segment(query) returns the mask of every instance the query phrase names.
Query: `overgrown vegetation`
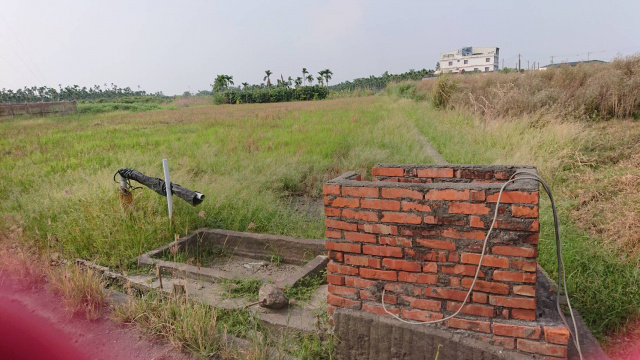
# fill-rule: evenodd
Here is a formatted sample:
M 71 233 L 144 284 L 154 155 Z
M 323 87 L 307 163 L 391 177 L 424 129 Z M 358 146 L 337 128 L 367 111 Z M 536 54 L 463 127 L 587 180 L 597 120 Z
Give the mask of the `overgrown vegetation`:
M 49 271 L 48 281 L 55 293 L 61 296 L 67 309 L 72 313 L 83 311 L 88 319 L 95 319 L 101 316 L 104 309 L 107 304 L 107 299 L 103 290 L 104 284 L 101 275 L 90 269 L 81 269 L 73 265 L 52 267 Z
M 4 88 L 0 90 L 0 103 L 15 103 L 56 101 L 87 100 L 91 101 L 100 100 L 104 102 L 117 102 L 115 100 L 125 97 L 154 98 L 158 98 L 163 99 L 168 98 L 161 92 L 150 94 L 142 90 L 133 90 L 129 87 L 122 88 L 112 83 L 110 86 L 104 84 L 103 86 L 97 85 L 88 88 L 76 85 L 63 87 L 60 84 L 59 89 L 43 86 L 24 87 L 23 89 L 12 90 Z
M 236 90 L 230 90 L 214 93 L 214 103 L 219 104 L 261 103 L 269 103 L 295 101 L 316 100 L 321 100 L 326 98 L 329 92 L 327 88 L 322 86 L 317 85 L 315 86 L 303 86 L 295 88 L 280 87 L 272 88 L 261 88 L 257 89 L 240 91 Z

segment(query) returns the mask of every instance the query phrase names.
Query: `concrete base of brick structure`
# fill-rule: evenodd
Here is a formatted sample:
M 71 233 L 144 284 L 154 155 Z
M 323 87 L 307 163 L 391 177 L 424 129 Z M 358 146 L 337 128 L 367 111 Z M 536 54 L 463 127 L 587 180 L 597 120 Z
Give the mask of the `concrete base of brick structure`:
M 412 325 L 402 323 L 388 317 L 382 317 L 366 312 L 344 309 L 337 309 L 333 316 L 336 334 L 339 340 L 334 354 L 338 360 L 473 360 L 528 360 L 532 358 L 526 355 L 507 351 L 500 347 L 491 345 L 473 338 L 463 333 L 452 332 L 430 326 Z

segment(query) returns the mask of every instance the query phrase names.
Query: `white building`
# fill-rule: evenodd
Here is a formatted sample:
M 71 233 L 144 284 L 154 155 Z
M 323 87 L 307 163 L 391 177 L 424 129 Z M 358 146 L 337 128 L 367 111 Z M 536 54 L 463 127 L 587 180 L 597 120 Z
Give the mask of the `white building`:
M 465 47 L 461 49 L 441 53 L 440 60 L 440 73 L 457 73 L 463 70 L 466 72 L 474 71 L 481 72 L 489 72 L 498 71 L 499 67 L 499 48 L 495 47 Z

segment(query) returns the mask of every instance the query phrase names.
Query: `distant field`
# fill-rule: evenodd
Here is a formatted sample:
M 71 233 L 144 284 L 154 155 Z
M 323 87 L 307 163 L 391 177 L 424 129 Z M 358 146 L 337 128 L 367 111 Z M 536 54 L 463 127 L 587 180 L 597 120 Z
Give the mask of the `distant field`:
M 541 175 L 550 181 L 559 204 L 563 223 L 565 259 L 571 293 L 579 311 L 600 339 L 623 327 L 627 320 L 638 314 L 640 299 L 640 274 L 637 255 L 638 183 L 640 176 L 637 165 L 640 130 L 637 122 L 618 120 L 601 123 L 554 121 L 532 115 L 506 121 L 498 119 L 486 120 L 454 110 L 437 110 L 427 103 L 384 96 L 290 103 L 183 107 L 182 103 L 167 109 L 143 112 L 120 111 L 59 117 L 14 119 L 0 122 L 0 231 L 9 236 L 35 241 L 42 250 L 90 259 L 109 266 L 128 266 L 131 258 L 202 226 L 317 238 L 324 237 L 323 213 L 308 204 L 319 203 L 322 183 L 350 169 L 368 175 L 374 163 L 432 163 L 418 137 L 421 133 L 449 162 L 487 164 L 529 164 L 539 166 Z M 146 174 L 161 177 L 163 157 L 169 159 L 172 181 L 206 194 L 206 201 L 195 209 L 176 198 L 174 226 L 168 224 L 165 199 L 146 189 L 135 191 L 135 209 L 129 217 L 121 211 L 113 175 L 121 167 L 135 168 Z M 543 202 L 539 261 L 552 275 L 556 271 L 549 204 Z M 631 241 L 614 241 L 622 237 Z

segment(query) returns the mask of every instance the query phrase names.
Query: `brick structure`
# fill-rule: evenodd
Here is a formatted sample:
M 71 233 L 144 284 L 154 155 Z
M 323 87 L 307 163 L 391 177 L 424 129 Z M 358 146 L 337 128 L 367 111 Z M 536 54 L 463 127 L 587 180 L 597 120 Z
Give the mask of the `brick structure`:
M 365 311 L 387 317 L 381 303 L 381 290 L 385 288 L 385 305 L 390 312 L 410 321 L 426 321 L 444 318 L 458 310 L 472 282 L 479 260 L 484 238 L 493 217 L 499 191 L 503 183 L 517 170 L 536 172 L 535 168 L 526 166 L 406 165 L 377 164 L 372 171 L 375 181 L 361 181 L 359 174 L 347 173 L 326 183 L 323 188 L 326 220 L 326 246 L 331 261 L 328 266 L 329 295 L 328 302 L 330 315 L 337 307 Z M 522 180 L 508 186 L 503 193 L 496 224 L 489 240 L 478 280 L 467 303 L 456 317 L 434 326 L 450 329 L 506 349 L 540 358 L 566 358 L 569 332 L 561 323 L 540 321 L 536 315 L 537 246 L 539 229 L 538 212 L 538 183 Z

